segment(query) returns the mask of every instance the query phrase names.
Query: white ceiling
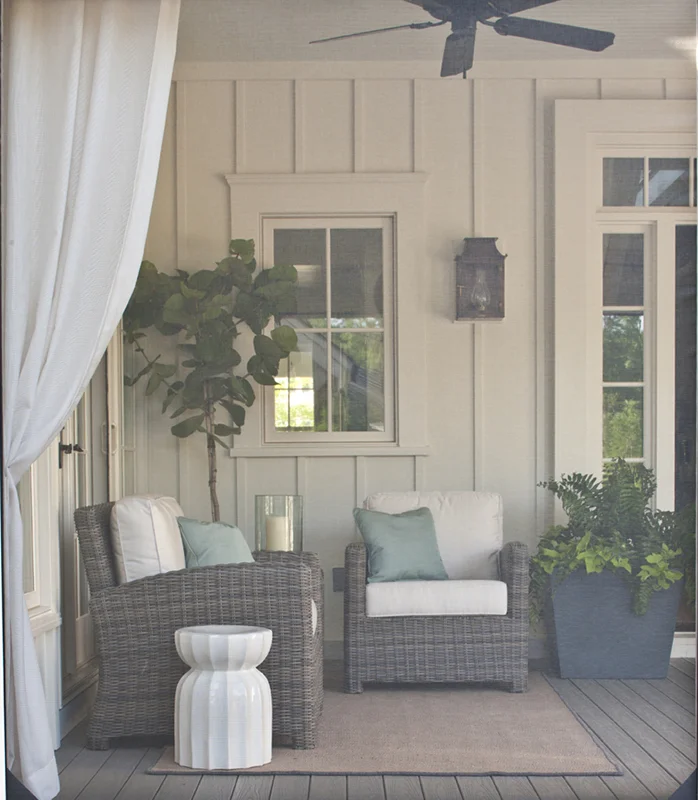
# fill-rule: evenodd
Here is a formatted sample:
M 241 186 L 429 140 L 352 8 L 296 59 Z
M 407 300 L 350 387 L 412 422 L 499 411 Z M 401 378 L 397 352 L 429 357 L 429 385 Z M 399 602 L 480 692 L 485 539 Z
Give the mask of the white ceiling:
M 177 61 L 269 61 L 440 60 L 449 26 L 424 30 L 401 30 L 329 43 L 310 45 L 309 40 L 367 29 L 433 20 L 423 9 L 402 0 L 182 0 Z M 588 59 L 647 58 L 656 59 L 695 58 L 696 0 L 559 0 L 551 4 L 528 12 L 524 16 L 612 31 L 616 34 L 615 44 L 600 54 L 499 35 L 481 24 L 478 28 L 475 59 L 510 60 L 584 58 Z

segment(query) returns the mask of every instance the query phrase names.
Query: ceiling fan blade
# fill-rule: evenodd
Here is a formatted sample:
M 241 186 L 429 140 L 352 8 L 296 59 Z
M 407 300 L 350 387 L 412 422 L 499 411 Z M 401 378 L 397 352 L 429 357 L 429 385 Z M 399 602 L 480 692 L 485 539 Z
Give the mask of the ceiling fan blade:
M 506 16 L 498 20 L 493 26 L 496 32 L 502 35 L 508 35 L 540 41 L 597 52 L 601 51 L 613 44 L 615 37 L 614 33 L 580 27 L 516 17 Z
M 446 20 L 439 22 L 427 22 L 407 24 L 382 28 L 363 31 L 319 39 L 310 41 L 310 44 L 327 42 L 332 41 L 369 35 L 378 33 L 403 29 L 422 29 L 444 25 Z
M 444 77 L 461 74 L 465 77 L 466 73 L 473 65 L 475 37 L 475 26 L 470 29 L 452 33 L 447 37 L 444 50 L 440 76 Z
M 494 16 L 503 16 L 533 9 L 533 8 L 559 1 L 557 0 L 488 0 L 488 5 L 492 10 Z

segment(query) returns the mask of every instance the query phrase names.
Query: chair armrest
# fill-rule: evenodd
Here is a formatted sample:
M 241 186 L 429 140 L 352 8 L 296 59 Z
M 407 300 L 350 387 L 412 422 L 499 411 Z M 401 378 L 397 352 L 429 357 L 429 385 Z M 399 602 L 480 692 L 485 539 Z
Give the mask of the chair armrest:
M 257 563 L 262 564 L 288 565 L 303 564 L 310 568 L 312 573 L 313 596 L 318 612 L 318 624 L 320 637 L 324 637 L 324 574 L 317 554 L 309 551 L 298 553 L 283 551 L 254 551 L 252 555 Z
M 520 542 L 508 542 L 499 553 L 500 578 L 507 584 L 508 604 L 508 615 L 528 618 L 529 582 L 529 554 L 527 545 Z
M 352 542 L 345 548 L 345 575 L 344 594 L 345 616 L 365 616 L 366 612 L 367 553 L 364 542 Z

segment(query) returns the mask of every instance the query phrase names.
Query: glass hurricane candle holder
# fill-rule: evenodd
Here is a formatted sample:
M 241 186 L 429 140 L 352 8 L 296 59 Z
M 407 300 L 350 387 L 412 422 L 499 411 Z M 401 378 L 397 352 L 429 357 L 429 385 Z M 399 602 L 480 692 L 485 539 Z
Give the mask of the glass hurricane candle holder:
M 255 495 L 255 546 L 257 550 L 276 551 L 286 551 L 300 553 L 302 549 L 302 497 L 298 495 Z

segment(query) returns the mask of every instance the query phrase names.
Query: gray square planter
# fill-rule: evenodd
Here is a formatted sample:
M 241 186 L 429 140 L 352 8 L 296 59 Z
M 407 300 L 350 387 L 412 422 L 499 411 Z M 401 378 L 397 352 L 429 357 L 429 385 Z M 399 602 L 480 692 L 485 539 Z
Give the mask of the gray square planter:
M 633 613 L 630 588 L 621 577 L 609 571 L 591 574 L 578 570 L 565 578 L 554 590 L 546 615 L 549 642 L 552 646 L 552 656 L 562 678 L 615 679 L 659 679 L 667 676 L 682 582 L 675 583 L 670 588 L 652 593 L 647 614 L 640 616 Z

